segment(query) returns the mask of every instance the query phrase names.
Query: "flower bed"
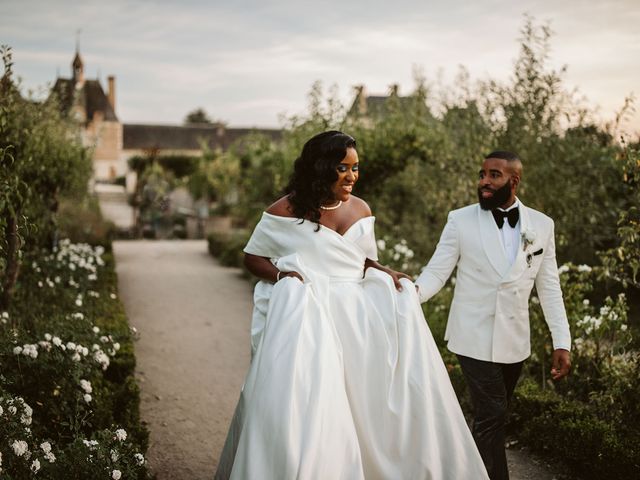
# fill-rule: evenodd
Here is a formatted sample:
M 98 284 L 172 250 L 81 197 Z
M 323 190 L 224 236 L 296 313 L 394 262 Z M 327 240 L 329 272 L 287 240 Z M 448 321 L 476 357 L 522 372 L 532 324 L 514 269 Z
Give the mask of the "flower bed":
M 139 419 L 139 391 L 133 376 L 135 364 L 133 349 L 134 330 L 130 330 L 122 305 L 117 296 L 117 282 L 112 255 L 105 248 L 63 241 L 55 251 L 36 251 L 26 254 L 10 311 L 0 313 L 0 444 L 0 477 L 13 479 L 32 478 L 146 478 L 145 458 L 148 434 Z

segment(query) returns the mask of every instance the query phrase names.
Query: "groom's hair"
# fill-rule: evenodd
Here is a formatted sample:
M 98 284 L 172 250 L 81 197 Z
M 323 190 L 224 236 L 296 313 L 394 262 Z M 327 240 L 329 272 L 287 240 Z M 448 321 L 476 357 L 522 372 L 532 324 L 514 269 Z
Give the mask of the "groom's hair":
M 519 157 L 515 152 L 497 150 L 492 152 L 485 156 L 485 160 L 490 158 L 501 159 L 506 160 L 511 170 L 521 177 L 523 168 L 521 159 Z
M 513 152 L 507 151 L 497 150 L 490 153 L 484 157 L 485 159 L 494 158 L 506 160 L 508 162 L 512 162 L 517 161 L 521 162 L 521 160 L 517 154 Z

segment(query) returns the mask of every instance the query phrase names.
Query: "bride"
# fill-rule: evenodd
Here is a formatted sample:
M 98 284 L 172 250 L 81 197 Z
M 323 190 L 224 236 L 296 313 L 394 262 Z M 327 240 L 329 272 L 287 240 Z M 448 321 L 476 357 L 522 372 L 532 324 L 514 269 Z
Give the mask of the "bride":
M 284 196 L 266 210 L 245 248 L 245 263 L 249 271 L 261 279 L 255 289 L 251 332 L 252 360 L 219 463 L 215 479 L 279 480 L 294 479 L 392 479 L 487 479 L 487 474 L 460 408 L 443 363 L 423 315 L 414 286 L 408 276 L 377 264 L 374 218 L 366 202 L 351 194 L 360 173 L 355 139 L 341 132 L 329 131 L 313 136 L 304 146 Z

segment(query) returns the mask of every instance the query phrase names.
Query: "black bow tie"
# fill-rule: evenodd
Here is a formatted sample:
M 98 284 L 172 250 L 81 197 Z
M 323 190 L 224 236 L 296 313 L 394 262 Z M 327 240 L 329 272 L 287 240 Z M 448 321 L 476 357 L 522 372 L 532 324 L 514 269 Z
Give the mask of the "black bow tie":
M 498 209 L 492 210 L 492 214 L 499 229 L 502 229 L 504 222 L 504 218 L 507 218 L 510 226 L 514 229 L 519 219 L 519 208 L 514 208 L 508 211 L 496 210 Z

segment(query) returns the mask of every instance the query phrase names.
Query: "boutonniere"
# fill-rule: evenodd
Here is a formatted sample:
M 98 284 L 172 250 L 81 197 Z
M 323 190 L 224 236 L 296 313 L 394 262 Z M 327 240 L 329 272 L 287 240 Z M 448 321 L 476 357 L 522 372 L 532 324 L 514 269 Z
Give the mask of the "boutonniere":
M 532 230 L 527 230 L 529 229 L 521 231 L 521 236 L 523 244 L 523 250 L 526 250 L 531 245 L 532 245 L 536 238 L 536 233 Z
M 521 232 L 521 237 L 523 245 L 523 251 L 526 251 L 529 246 L 532 245 L 535 240 L 536 236 L 535 232 L 532 230 L 526 229 Z M 526 257 L 527 266 L 530 268 L 531 267 L 533 255 L 529 252 Z M 536 251 L 535 254 L 539 254 Z

